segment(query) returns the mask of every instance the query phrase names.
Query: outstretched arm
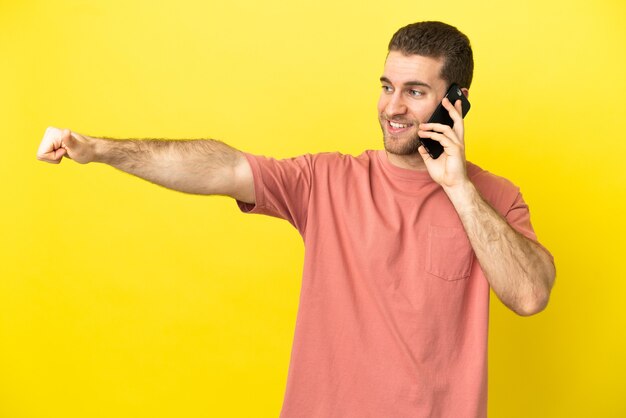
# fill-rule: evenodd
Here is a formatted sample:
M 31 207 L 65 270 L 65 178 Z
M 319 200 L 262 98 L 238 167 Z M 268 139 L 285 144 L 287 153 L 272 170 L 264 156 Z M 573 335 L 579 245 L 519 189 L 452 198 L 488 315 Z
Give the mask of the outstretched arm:
M 174 140 L 138 139 L 119 140 L 107 138 L 96 138 L 57 128 L 48 127 L 39 147 L 37 159 L 51 163 L 59 163 L 64 156 L 83 164 L 91 162 L 100 162 L 168 188 L 188 193 L 226 195 L 247 203 L 255 203 L 254 188 L 252 172 L 248 162 L 243 153 L 222 142 L 210 139 L 192 140 Z

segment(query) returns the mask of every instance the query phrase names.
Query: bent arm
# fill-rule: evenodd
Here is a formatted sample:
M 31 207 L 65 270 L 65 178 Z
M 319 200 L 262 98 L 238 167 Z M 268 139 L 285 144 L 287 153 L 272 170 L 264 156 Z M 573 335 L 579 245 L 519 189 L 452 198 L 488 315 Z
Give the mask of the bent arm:
M 443 187 L 454 206 L 462 222 L 481 267 L 491 287 L 502 302 L 512 310 L 520 315 L 528 316 L 539 312 L 546 307 L 555 278 L 555 268 L 550 255 L 537 244 L 516 231 L 484 200 L 468 177 L 466 166 L 464 132 L 461 104 L 460 100 L 456 102 L 455 108 L 446 97 L 442 102 L 454 122 L 453 128 L 447 125 L 432 123 L 420 124 L 419 137 L 437 140 L 444 148 L 444 153 L 437 159 L 431 158 L 424 146 L 419 147 L 419 151 L 432 178 Z
M 192 140 L 179 140 L 135 139 L 119 140 L 108 138 L 98 138 L 77 134 L 66 129 L 62 131 L 56 128 L 47 128 L 38 153 L 38 159 L 57 164 L 64 155 L 80 163 L 97 162 L 104 163 L 131 174 L 168 188 L 188 193 L 212 195 L 226 195 L 247 203 L 255 203 L 253 179 L 251 169 L 247 160 L 242 152 L 220 141 L 208 139 Z
M 555 267 L 549 254 L 538 245 L 515 230 L 482 198 L 473 184 L 467 182 L 464 186 L 447 192 L 459 215 L 481 267 L 494 292 L 504 304 L 519 315 L 528 316 L 540 312 L 547 306 L 550 294 L 555 278 Z

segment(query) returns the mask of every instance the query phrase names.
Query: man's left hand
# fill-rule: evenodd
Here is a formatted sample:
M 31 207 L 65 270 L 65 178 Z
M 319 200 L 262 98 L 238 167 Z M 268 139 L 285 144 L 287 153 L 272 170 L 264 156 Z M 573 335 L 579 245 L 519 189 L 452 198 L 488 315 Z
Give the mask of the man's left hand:
M 418 137 L 423 138 L 429 138 L 438 141 L 444 148 L 443 152 L 437 159 L 433 159 L 428 153 L 423 145 L 419 147 L 419 151 L 425 163 L 427 169 L 431 177 L 444 188 L 454 188 L 462 185 L 469 180 L 466 171 L 466 162 L 464 140 L 464 127 L 462 115 L 462 105 L 461 100 L 456 100 L 456 106 L 453 106 L 447 98 L 444 98 L 442 104 L 448 111 L 453 121 L 453 126 L 452 128 L 444 124 L 434 123 L 423 123 L 419 125 Z

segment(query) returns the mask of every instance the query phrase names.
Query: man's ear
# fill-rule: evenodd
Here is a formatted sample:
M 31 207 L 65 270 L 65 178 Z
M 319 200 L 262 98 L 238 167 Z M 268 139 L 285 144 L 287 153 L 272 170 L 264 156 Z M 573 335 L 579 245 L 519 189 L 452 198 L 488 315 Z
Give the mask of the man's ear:
M 461 90 L 467 99 L 469 96 L 469 90 L 466 88 L 461 88 Z

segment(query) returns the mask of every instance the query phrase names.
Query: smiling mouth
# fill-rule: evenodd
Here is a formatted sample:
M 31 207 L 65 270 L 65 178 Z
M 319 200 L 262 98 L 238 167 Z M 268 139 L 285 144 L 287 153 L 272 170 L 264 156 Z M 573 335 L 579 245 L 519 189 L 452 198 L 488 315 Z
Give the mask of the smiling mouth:
M 390 132 L 395 133 L 403 131 L 413 126 L 413 124 L 407 123 L 400 123 L 394 122 L 387 120 L 387 125 L 389 129 Z

